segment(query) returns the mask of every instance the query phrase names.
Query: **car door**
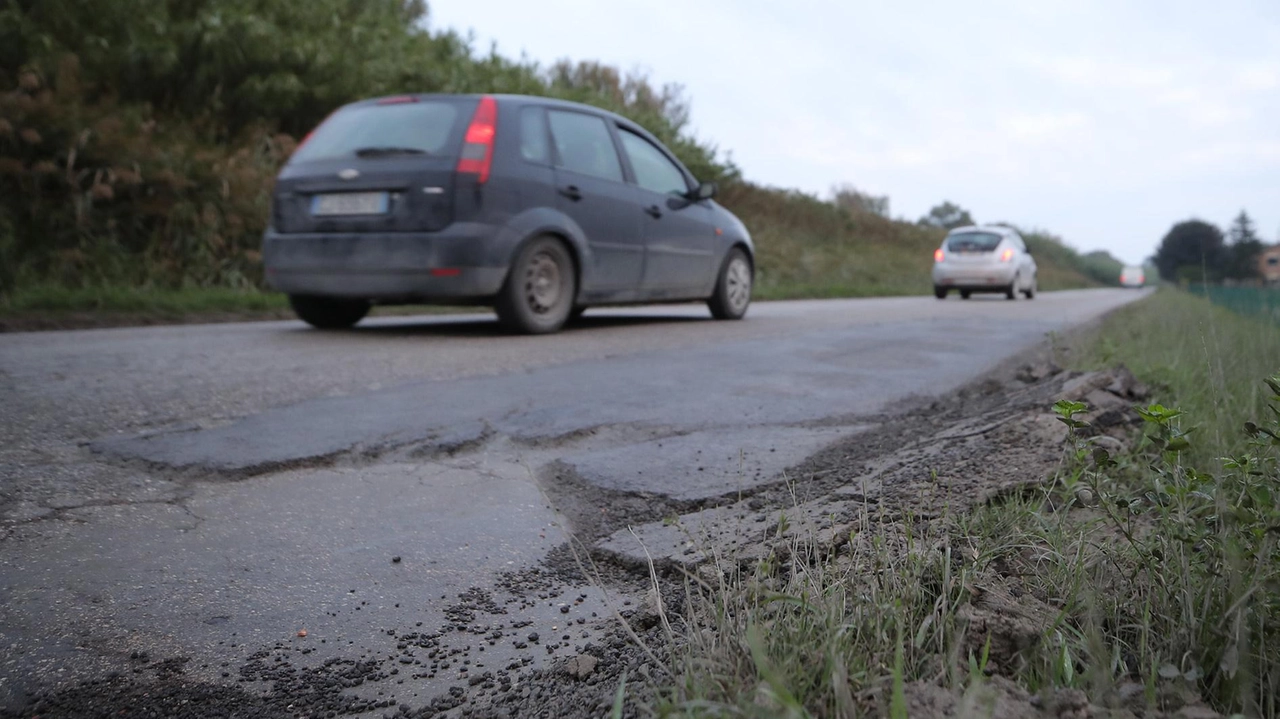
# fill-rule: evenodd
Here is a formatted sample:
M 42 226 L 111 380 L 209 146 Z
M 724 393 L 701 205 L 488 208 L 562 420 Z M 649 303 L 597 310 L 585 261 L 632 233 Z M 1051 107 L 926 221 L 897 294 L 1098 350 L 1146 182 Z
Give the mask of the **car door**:
M 578 111 L 548 108 L 547 115 L 555 156 L 555 172 L 558 208 L 577 223 L 584 233 L 592 254 L 591 265 L 583 268 L 583 291 L 598 298 L 635 292 L 640 285 L 644 260 L 643 216 L 640 212 L 635 187 L 626 183 L 619 155 L 607 122 L 600 116 Z
M 634 180 L 644 216 L 644 233 L 646 253 L 645 268 L 641 283 L 642 290 L 649 296 L 670 297 L 692 296 L 710 286 L 714 268 L 716 238 L 711 206 L 706 201 L 694 202 L 689 199 L 690 183 L 686 173 L 660 148 L 645 137 L 624 127 L 619 127 L 619 137 Z

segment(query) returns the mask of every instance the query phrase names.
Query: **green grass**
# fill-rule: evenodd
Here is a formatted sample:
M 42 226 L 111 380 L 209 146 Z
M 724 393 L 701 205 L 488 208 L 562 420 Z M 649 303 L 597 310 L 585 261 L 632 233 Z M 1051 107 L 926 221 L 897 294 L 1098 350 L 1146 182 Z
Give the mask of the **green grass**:
M 1148 299 L 1124 308 L 1104 318 L 1100 330 L 1070 343 L 1060 361 L 1083 370 L 1124 365 L 1153 386 L 1155 401 L 1184 409 L 1197 425 L 1188 459 L 1201 467 L 1244 444 L 1240 431 L 1244 422 L 1264 416 L 1268 394 L 1260 380 L 1280 370 L 1280 328 L 1235 313 L 1187 292 L 1165 287 Z
M 176 316 L 215 313 L 262 313 L 288 310 L 288 302 L 284 295 L 253 290 L 239 290 L 224 288 L 157 289 L 120 287 L 94 287 L 73 289 L 47 285 L 18 289 L 9 300 L 0 304 L 0 314 L 11 315 L 26 313 L 71 313 L 98 312 L 145 313 Z
M 835 554 L 813 543 L 795 542 L 788 553 L 746 567 L 723 561 L 688 578 L 684 638 L 671 647 L 673 683 L 661 688 L 651 709 L 659 716 L 821 717 L 906 716 L 911 691 L 925 685 L 941 687 L 955 697 L 957 717 L 989 716 L 998 689 L 991 672 L 1048 701 L 1058 689 L 1080 690 L 1096 705 L 1117 702 L 1139 712 L 1174 712 L 1187 701 L 1201 701 L 1225 713 L 1280 717 L 1280 475 L 1280 378 L 1261 381 L 1280 370 L 1280 329 L 1236 315 L 1183 292 L 1164 290 L 1105 319 L 1097 329 L 1060 348 L 1072 367 L 1089 369 L 1125 363 L 1153 387 L 1160 406 L 1148 407 L 1142 441 L 1116 456 L 1099 453 L 1085 426 L 1072 431 L 1061 470 L 1033 491 L 1015 493 L 969 512 L 917 517 L 881 506 L 856 517 L 848 542 Z M 1020 646 L 1011 648 L 1006 634 L 977 632 L 1021 611 L 1039 617 Z M 1005 609 L 989 610 L 984 625 L 972 624 L 973 613 L 991 592 L 1005 592 Z M 1080 407 L 1061 403 L 1055 410 L 1070 423 L 1078 422 Z M 1245 433 L 1245 420 L 1255 420 L 1264 430 Z

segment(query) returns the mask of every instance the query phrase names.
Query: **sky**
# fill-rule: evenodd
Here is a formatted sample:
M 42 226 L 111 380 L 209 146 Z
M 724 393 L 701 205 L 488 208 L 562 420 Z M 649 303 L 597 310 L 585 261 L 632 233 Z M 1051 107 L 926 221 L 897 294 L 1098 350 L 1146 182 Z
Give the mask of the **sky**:
M 945 199 L 958 203 L 981 222 L 1003 221 L 1052 232 L 1083 251 L 1105 249 L 1125 262 L 1138 263 L 1151 254 L 1173 223 L 1195 217 L 1225 228 L 1243 208 L 1254 218 L 1261 238 L 1274 243 L 1280 230 L 1280 0 L 982 0 L 929 2 L 706 0 L 429 0 L 431 28 L 473 32 L 477 49 L 548 64 L 562 58 L 592 60 L 646 73 L 655 84 L 680 83 L 690 101 L 693 133 L 729 152 L 749 181 L 829 196 L 832 186 L 846 182 L 872 194 L 889 196 L 891 215 L 914 220 Z

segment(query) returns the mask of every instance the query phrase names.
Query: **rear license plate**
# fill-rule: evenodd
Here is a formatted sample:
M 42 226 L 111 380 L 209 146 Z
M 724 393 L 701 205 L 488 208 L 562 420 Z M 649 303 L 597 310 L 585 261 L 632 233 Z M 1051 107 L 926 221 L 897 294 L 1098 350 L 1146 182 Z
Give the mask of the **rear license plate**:
M 355 192 L 351 193 L 319 194 L 313 196 L 311 206 L 311 215 L 316 216 L 359 215 L 387 214 L 388 209 L 388 192 Z

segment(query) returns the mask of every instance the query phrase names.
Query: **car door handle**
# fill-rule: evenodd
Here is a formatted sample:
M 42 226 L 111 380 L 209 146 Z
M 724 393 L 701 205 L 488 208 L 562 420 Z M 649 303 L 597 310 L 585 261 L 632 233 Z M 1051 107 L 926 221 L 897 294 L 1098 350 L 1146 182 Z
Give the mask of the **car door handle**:
M 582 193 L 576 185 L 569 185 L 559 189 L 560 194 L 574 201 L 579 201 L 582 197 Z
M 651 216 L 655 218 L 659 218 L 662 216 L 662 212 L 657 205 L 648 206 L 644 211 Z

